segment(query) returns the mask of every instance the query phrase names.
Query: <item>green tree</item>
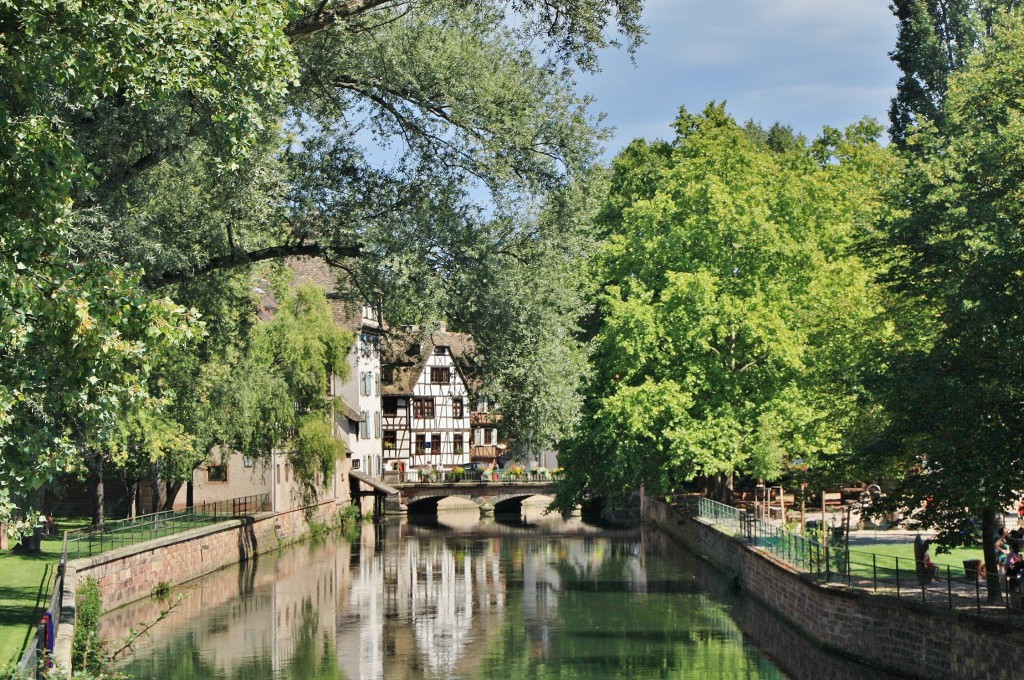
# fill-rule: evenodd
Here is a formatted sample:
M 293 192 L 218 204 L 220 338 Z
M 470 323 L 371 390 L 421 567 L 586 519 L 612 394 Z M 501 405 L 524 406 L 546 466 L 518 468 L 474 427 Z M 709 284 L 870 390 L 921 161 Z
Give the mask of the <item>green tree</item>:
M 937 528 L 943 544 L 960 544 L 978 540 L 973 521 L 980 517 L 991 599 L 1000 596 L 993 543 L 1002 508 L 1020 498 L 1023 485 L 1024 416 L 1020 354 L 1024 335 L 1024 283 L 1022 229 L 1024 222 L 1020 191 L 1024 177 L 1024 128 L 1021 103 L 1024 92 L 1024 34 L 1018 16 L 1010 13 L 963 70 L 950 78 L 941 131 L 930 126 L 907 141 L 914 147 L 891 201 L 899 208 L 880 244 L 890 263 L 890 285 L 895 297 L 893 325 L 898 330 L 877 389 L 893 420 L 887 436 L 873 452 L 878 466 L 898 476 L 889 497 L 889 507 L 899 507 L 924 526 Z
M 334 321 L 330 306 L 322 288 L 305 285 L 286 292 L 272 319 L 254 328 L 251 345 L 230 373 L 230 379 L 214 397 L 214 402 L 225 407 L 218 411 L 218 437 L 210 442 L 223 453 L 238 452 L 250 457 L 266 459 L 275 452 L 287 455 L 299 484 L 300 502 L 307 507 L 317 500 L 322 489 L 333 477 L 336 460 L 346 452 L 344 443 L 333 436 L 334 398 L 328 396 L 328 381 L 332 373 L 344 379 L 348 377 L 347 355 L 354 339 L 350 332 L 342 330 Z
M 1001 10 L 1015 8 L 1019 3 L 1015 0 L 894 0 L 890 6 L 898 21 L 897 44 L 890 56 L 903 73 L 897 85 L 897 93 L 890 105 L 890 137 L 901 145 L 916 126 L 928 120 L 941 126 L 944 115 L 944 104 L 949 76 L 963 67 L 984 36 L 991 34 L 995 20 Z
M 450 273 L 434 248 L 434 236 L 452 225 L 464 231 L 477 225 L 474 192 L 484 186 L 501 214 L 512 214 L 521 197 L 559 188 L 593 156 L 593 125 L 582 99 L 572 95 L 567 63 L 593 70 L 597 50 L 611 44 L 615 28 L 631 48 L 641 39 L 640 0 L 397 3 L 382 0 L 254 3 L 223 0 L 198 5 L 167 0 L 131 4 L 0 0 L 0 276 L 0 447 L 4 462 L 0 486 L 0 520 L 55 474 L 80 468 L 84 459 L 102 462 L 103 436 L 128 409 L 127 398 L 148 394 L 148 344 L 165 342 L 164 335 L 192 333 L 174 303 L 160 300 L 224 271 L 291 254 L 320 254 L 343 266 L 349 282 L 371 290 L 410 289 Z M 110 306 L 88 311 L 92 335 L 110 342 L 78 342 L 78 313 L 92 299 Z M 229 374 L 240 358 L 222 355 L 217 363 L 179 376 Z M 423 307 L 442 303 L 444 287 L 435 284 Z M 214 419 L 203 415 L 200 434 L 208 442 Z M 66 367 L 69 345 L 76 363 Z M 207 314 L 210 329 L 221 325 Z
M 635 142 L 616 163 L 606 216 L 609 235 L 595 261 L 594 274 L 602 283 L 592 345 L 595 368 L 580 439 L 562 455 L 569 477 L 558 499 L 566 507 L 590 493 L 615 499 L 645 483 L 654 492 L 670 492 L 684 481 L 703 476 L 726 488 L 734 472 L 773 480 L 791 458 L 821 460 L 845 450 L 844 430 L 854 415 L 857 359 L 873 329 L 878 301 L 869 270 L 851 251 L 882 207 L 871 186 L 884 175 L 887 154 L 875 141 L 881 129 L 865 121 L 842 133 L 830 129 L 813 144 L 767 144 L 766 137 L 743 129 L 714 103 L 698 116 L 681 111 L 672 148 Z

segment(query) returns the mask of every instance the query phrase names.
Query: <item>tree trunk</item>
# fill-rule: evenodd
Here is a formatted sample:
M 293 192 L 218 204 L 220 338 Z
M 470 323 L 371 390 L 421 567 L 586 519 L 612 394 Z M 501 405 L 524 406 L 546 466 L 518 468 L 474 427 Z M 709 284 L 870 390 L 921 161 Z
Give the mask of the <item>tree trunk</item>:
M 126 492 L 128 496 L 127 511 L 126 517 L 129 519 L 134 518 L 135 514 L 136 500 L 138 493 L 138 485 L 137 481 L 130 481 L 126 480 L 125 483 Z
M 92 482 L 93 511 L 92 522 L 93 526 L 98 526 L 103 524 L 105 520 L 104 509 L 105 500 L 104 479 L 104 468 L 102 455 L 97 452 L 94 460 Z
M 165 486 L 166 491 L 162 509 L 166 511 L 173 510 L 174 503 L 183 483 L 179 481 L 168 481 Z
M 156 513 L 160 511 L 164 503 L 164 486 L 159 474 L 159 467 L 157 463 L 152 462 L 150 472 L 150 483 L 152 494 L 151 506 L 150 513 Z
M 194 485 L 191 477 L 187 483 L 186 490 L 186 508 L 194 508 Z
M 997 511 L 993 508 L 985 508 L 982 512 L 982 543 L 984 562 L 986 570 L 987 602 L 997 604 L 1002 600 L 1001 588 L 995 544 L 998 539 L 996 535 L 999 528 L 997 524 Z

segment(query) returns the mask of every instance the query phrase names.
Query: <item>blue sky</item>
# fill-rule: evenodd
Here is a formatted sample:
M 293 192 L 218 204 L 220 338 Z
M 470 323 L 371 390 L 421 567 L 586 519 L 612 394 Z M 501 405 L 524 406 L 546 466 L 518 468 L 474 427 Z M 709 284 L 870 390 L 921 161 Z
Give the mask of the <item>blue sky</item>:
M 682 104 L 695 113 L 711 100 L 727 101 L 727 110 L 740 122 L 753 119 L 767 126 L 779 121 L 812 138 L 826 125 L 841 128 L 868 115 L 887 125 L 887 109 L 900 73 L 887 56 L 895 44 L 896 24 L 885 0 L 647 0 L 643 19 L 650 32 L 647 43 L 638 50 L 634 66 L 624 50 L 610 50 L 602 54 L 601 73 L 579 77 L 579 90 L 596 96 L 593 111 L 607 113 L 606 124 L 616 128 L 613 139 L 606 144 L 606 156 L 612 156 L 635 137 L 669 139 L 672 133 L 669 126 Z

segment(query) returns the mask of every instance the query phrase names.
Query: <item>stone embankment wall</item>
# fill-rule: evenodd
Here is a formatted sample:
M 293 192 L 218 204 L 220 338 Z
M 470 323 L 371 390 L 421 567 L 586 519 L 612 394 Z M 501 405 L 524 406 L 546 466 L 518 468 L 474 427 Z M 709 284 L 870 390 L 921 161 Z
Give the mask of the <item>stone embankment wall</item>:
M 754 598 L 821 647 L 838 654 L 913 679 L 1002 679 L 1024 664 L 1024 632 L 1001 621 L 937 609 L 908 600 L 876 595 L 860 590 L 820 586 L 790 566 L 682 514 L 659 501 L 646 502 L 644 519 L 737 580 L 747 596 Z
M 309 527 L 302 509 L 277 513 L 268 513 L 251 518 L 232 520 L 207 527 L 203 527 L 69 562 L 66 567 L 64 605 L 54 651 L 55 664 L 60 668 L 70 669 L 71 647 L 74 631 L 74 605 L 78 583 L 91 576 L 98 582 L 104 610 L 111 610 L 133 601 L 149 596 L 154 586 L 163 583 L 181 584 L 222 568 L 280 548 L 303 538 L 309 533 Z M 315 521 L 324 524 L 335 524 L 341 507 L 332 500 L 319 504 L 313 514 Z

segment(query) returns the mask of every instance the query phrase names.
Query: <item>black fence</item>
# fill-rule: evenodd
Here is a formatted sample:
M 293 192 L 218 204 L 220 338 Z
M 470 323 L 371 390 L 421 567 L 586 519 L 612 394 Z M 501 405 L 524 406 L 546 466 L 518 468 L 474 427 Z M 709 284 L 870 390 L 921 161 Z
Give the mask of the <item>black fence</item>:
M 65 532 L 62 551 L 48 609 L 38 624 L 36 633 L 17 666 L 17 673 L 20 678 L 42 678 L 51 663 L 50 656 L 60 624 L 60 615 L 63 602 L 65 564 L 70 560 L 92 555 L 141 542 L 182 532 L 197 527 L 216 523 L 231 518 L 251 515 L 271 510 L 269 493 L 199 504 L 189 508 L 138 516 L 134 518 L 108 521 L 101 525 Z
M 842 528 L 833 529 L 835 541 L 832 545 L 815 537 L 794 533 L 776 524 L 759 519 L 753 514 L 703 497 L 687 496 L 675 499 L 674 504 L 694 518 L 763 551 L 813 577 L 815 581 L 824 584 L 840 584 L 899 598 L 910 598 L 923 603 L 958 611 L 970 610 L 983 615 L 997 615 L 1024 621 L 1024 604 L 1019 586 L 1010 588 L 1000 575 L 1001 590 L 998 601 L 989 603 L 987 584 L 978 560 L 965 561 L 963 567 L 944 565 L 929 569 L 919 560 L 880 554 L 848 548 L 842 542 Z
M 68 559 L 75 559 L 100 553 L 145 541 L 182 532 L 196 527 L 215 523 L 227 518 L 246 516 L 271 510 L 269 493 L 210 503 L 198 504 L 188 508 L 143 515 L 128 519 L 108 521 L 101 525 L 68 532 Z

